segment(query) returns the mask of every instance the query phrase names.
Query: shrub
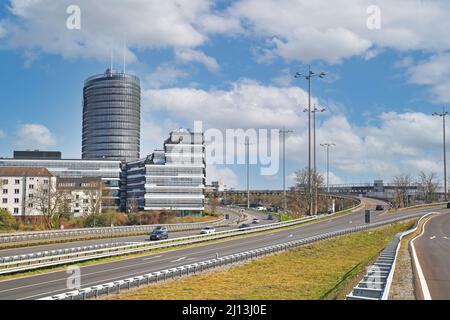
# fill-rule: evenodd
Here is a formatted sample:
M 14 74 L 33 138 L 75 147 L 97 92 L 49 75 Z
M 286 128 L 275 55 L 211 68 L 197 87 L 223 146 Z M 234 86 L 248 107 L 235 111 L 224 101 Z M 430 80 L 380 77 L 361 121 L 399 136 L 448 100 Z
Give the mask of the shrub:
M 0 229 L 17 229 L 19 224 L 18 223 L 13 215 L 6 210 L 0 208 Z

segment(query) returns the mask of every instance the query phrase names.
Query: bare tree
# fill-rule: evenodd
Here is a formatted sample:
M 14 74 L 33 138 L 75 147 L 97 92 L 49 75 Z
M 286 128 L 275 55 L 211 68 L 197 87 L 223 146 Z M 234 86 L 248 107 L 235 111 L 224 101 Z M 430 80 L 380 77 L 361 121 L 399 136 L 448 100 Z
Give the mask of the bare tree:
M 128 202 L 128 204 L 129 212 L 134 213 L 135 213 L 139 211 L 139 207 L 137 198 L 135 194 L 134 193 Z
M 401 174 L 396 176 L 395 176 L 393 180 L 394 190 L 394 206 L 397 208 L 407 207 L 409 205 L 408 192 L 413 182 L 413 179 L 411 175 L 407 174 Z
M 294 206 L 294 210 L 302 212 L 302 213 L 307 211 L 309 207 L 308 180 L 308 168 L 304 168 L 295 172 L 295 180 L 296 184 L 295 186 L 295 190 L 293 194 Z M 324 180 L 323 176 L 316 172 L 311 171 L 311 181 L 312 187 L 311 185 L 312 190 L 320 189 L 324 184 Z
M 434 201 L 436 201 L 437 197 L 436 193 L 438 189 L 439 183 L 436 173 L 432 172 L 428 173 L 428 174 L 423 171 L 422 170 L 419 174 L 419 183 L 418 181 L 419 191 L 421 196 L 423 200 L 427 203 L 431 203 Z
M 27 202 L 27 206 L 31 204 L 32 207 L 40 212 L 44 218 L 46 226 L 51 229 L 54 228 L 55 222 L 55 218 L 58 218 L 59 213 L 61 212 L 60 209 L 61 204 L 65 201 L 66 197 L 65 193 L 56 189 L 56 182 L 50 178 L 47 183 L 41 183 L 37 184 L 35 188 L 31 198 L 28 198 Z

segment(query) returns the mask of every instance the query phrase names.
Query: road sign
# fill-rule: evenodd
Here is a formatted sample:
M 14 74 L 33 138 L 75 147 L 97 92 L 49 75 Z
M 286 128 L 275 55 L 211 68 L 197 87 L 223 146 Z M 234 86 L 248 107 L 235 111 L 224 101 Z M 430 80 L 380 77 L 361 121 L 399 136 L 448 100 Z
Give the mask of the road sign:
M 370 210 L 365 210 L 365 223 L 370 223 L 370 217 L 371 219 L 370 214 Z

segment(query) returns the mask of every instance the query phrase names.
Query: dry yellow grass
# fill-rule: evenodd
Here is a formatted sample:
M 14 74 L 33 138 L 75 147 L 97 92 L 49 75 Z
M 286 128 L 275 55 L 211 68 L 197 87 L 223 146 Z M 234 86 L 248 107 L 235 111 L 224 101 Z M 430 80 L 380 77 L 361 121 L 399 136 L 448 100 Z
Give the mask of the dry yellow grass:
M 413 225 L 413 220 L 366 232 L 361 232 L 322 242 L 253 261 L 242 266 L 233 267 L 227 270 L 208 273 L 128 292 L 110 297 L 110 299 L 138 300 L 145 299 L 211 299 L 216 300 L 257 299 L 324 299 L 343 298 L 347 292 L 341 292 L 343 288 L 347 289 L 351 282 L 357 282 L 355 278 L 378 254 L 391 240 L 396 233 L 407 229 Z

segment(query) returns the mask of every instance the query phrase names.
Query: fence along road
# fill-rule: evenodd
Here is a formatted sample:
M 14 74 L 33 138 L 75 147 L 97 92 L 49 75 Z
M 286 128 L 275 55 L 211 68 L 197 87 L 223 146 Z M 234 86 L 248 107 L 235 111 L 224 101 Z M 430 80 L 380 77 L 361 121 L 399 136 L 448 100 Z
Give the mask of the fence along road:
M 143 256 L 89 266 L 81 267 L 81 287 L 87 287 L 103 284 L 109 282 L 128 278 L 160 270 L 177 267 L 190 263 L 199 262 L 215 258 L 217 253 L 219 257 L 259 248 L 263 245 L 274 245 L 302 239 L 330 232 L 346 229 L 357 226 L 364 225 L 364 209 L 354 213 L 306 225 L 299 226 L 292 229 L 279 230 L 275 232 L 255 235 L 246 238 L 232 239 L 217 243 L 205 243 L 199 246 L 171 251 L 143 255 Z M 37 299 L 68 291 L 67 282 L 69 275 L 64 271 L 49 273 L 4 281 L 0 282 L 0 299 Z M 372 218 L 373 223 L 384 221 L 397 217 L 407 218 L 412 217 L 419 217 L 427 211 L 413 210 L 393 216 L 374 212 Z

